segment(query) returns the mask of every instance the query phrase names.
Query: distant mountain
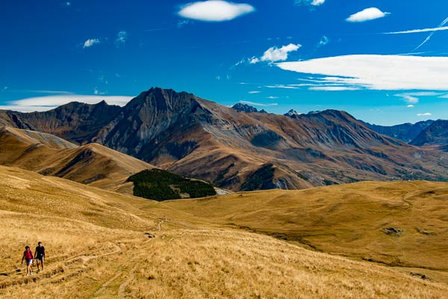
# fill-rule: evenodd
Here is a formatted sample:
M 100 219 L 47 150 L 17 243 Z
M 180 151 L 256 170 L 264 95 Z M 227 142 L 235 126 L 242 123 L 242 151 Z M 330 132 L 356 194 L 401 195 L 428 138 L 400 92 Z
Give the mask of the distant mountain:
M 434 145 L 439 146 L 446 151 L 448 148 L 448 120 L 437 120 L 430 125 L 426 128 L 413 140 L 412 140 L 411 144 L 418 146 L 429 145 Z
M 236 190 L 247 190 L 277 188 L 293 189 L 366 180 L 414 179 L 446 180 L 447 159 L 441 159 L 444 153 L 431 149 L 421 149 L 376 132 L 343 111 L 330 110 L 300 115 L 294 118 L 264 113 L 244 113 L 197 97 L 189 93 L 157 88 L 152 88 L 136 97 L 122 108 L 101 103 L 94 105 L 72 103 L 47 112 L 23 113 L 8 111 L 0 112 L 0 123 L 56 134 L 78 144 L 96 142 L 180 175 L 199 178 L 221 187 Z
M 32 130 L 50 133 L 79 144 L 89 142 L 95 137 L 99 130 L 116 118 L 121 111 L 121 107 L 108 105 L 104 100 L 98 104 L 92 105 L 77 102 L 73 102 L 45 112 L 21 113 L 17 113 L 9 111 L 0 111 L 0 125 Z
M 295 119 L 299 118 L 300 114 L 296 111 L 293 109 L 290 110 L 286 113 L 283 115 L 288 117 L 291 118 Z
M 366 123 L 367 126 L 378 133 L 386 135 L 403 141 L 409 144 L 413 140 L 424 130 L 431 125 L 435 121 L 431 120 L 424 121 L 418 122 L 414 124 L 408 123 L 398 125 L 390 126 L 385 126 L 377 125 Z
M 237 110 L 235 111 L 249 113 L 258 112 L 258 109 L 252 106 L 246 104 L 238 103 L 233 106 L 232 105 L 232 109 Z

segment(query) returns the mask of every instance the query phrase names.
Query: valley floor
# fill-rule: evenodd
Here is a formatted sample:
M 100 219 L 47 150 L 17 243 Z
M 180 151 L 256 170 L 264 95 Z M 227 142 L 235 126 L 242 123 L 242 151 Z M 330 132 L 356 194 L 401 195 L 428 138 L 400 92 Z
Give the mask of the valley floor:
M 0 167 L 0 217 L 1 221 L 0 298 L 33 297 L 76 298 L 253 298 L 329 298 L 333 297 L 358 298 L 388 297 L 415 298 L 439 298 L 448 296 L 448 284 L 434 279 L 425 279 L 400 270 L 374 263 L 337 256 L 304 248 L 297 243 L 284 241 L 270 236 L 232 227 L 223 223 L 219 215 L 196 215 L 184 206 L 188 201 L 178 202 L 158 203 L 89 187 L 61 179 L 43 176 L 15 168 Z M 24 267 L 19 264 L 24 245 L 36 246 L 37 241 L 43 241 L 47 249 L 47 268 L 42 272 L 26 278 L 23 273 Z M 189 201 L 199 209 L 199 205 L 214 199 Z M 234 221 L 238 218 L 233 211 Z

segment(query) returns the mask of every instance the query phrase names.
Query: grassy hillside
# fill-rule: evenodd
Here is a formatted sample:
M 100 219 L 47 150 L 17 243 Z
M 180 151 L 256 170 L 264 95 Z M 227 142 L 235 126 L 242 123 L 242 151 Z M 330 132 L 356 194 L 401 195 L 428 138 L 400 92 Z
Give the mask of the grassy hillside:
M 192 200 L 166 203 L 171 207 L 187 212 L 217 224 L 246 229 L 271 235 L 281 239 L 297 242 L 315 250 L 384 264 L 395 267 L 418 268 L 418 272 L 448 282 L 448 183 L 420 182 L 366 182 L 344 185 L 316 188 L 299 191 L 262 191 L 246 193 L 239 193 L 206 200 Z
M 54 135 L 33 131 L 4 127 L 0 129 L 0 165 L 13 166 L 38 172 L 42 174 L 61 177 L 85 184 L 109 190 L 118 191 L 123 193 L 132 194 L 132 184 L 125 184 L 126 179 L 131 175 L 143 170 L 152 168 L 153 166 L 142 161 L 98 144 L 90 144 L 78 146 Z
M 202 181 L 190 179 L 159 169 L 152 169 L 150 170 L 145 170 L 129 177 L 128 180 L 134 184 L 133 193 L 136 196 L 161 201 L 172 199 L 191 198 L 196 198 L 216 195 L 216 191 L 212 185 Z
M 2 233 L 0 239 L 2 254 L 0 261 L 0 298 L 32 297 L 83 298 L 138 297 L 142 298 L 255 297 L 267 298 L 330 297 L 445 297 L 448 293 L 448 286 L 397 271 L 388 267 L 307 250 L 299 246 L 267 236 L 222 226 L 218 216 L 215 223 L 179 209 L 170 203 L 166 204 L 105 191 L 62 179 L 43 176 L 19 169 L 0 166 L 0 213 L 2 221 Z M 34 246 L 40 239 L 47 248 L 47 269 L 43 272 L 28 278 L 16 270 L 25 244 Z M 187 200 L 194 206 L 208 201 L 203 199 L 197 201 Z

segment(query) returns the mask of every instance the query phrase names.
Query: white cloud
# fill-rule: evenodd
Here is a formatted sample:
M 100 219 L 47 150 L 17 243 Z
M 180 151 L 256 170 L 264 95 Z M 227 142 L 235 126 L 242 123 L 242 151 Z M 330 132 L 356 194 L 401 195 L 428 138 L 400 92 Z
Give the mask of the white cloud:
M 267 107 L 274 106 L 278 106 L 278 103 L 266 103 L 268 104 L 262 103 L 248 101 L 242 100 L 241 99 L 240 103 L 245 104 L 256 106 Z
M 380 18 L 382 18 L 391 13 L 386 12 L 383 12 L 379 9 L 375 7 L 370 7 L 372 8 L 367 8 L 361 11 L 351 15 L 351 16 L 346 19 L 346 21 L 351 22 L 363 22 L 373 20 Z
M 284 61 L 288 59 L 288 56 L 290 52 L 294 52 L 298 50 L 301 46 L 300 44 L 292 44 L 291 42 L 291 44 L 284 46 L 280 48 L 274 47 L 269 48 L 264 54 L 261 58 L 262 61 L 275 62 L 280 61 Z
M 415 104 L 419 102 L 419 97 L 437 96 L 441 95 L 441 93 L 435 92 L 409 92 L 411 93 L 407 93 L 395 94 L 395 96 L 403 98 L 407 103 L 411 104 Z
M 325 0 L 295 0 L 295 4 L 298 5 L 304 5 L 319 6 L 325 3 Z
M 284 61 L 288 59 L 288 57 L 289 53 L 297 51 L 301 46 L 300 44 L 294 44 L 290 43 L 290 44 L 283 46 L 279 48 L 274 46 L 265 51 L 262 57 L 261 58 L 253 57 L 248 61 L 252 64 L 255 64 L 262 61 L 267 62 L 273 62 Z
M 83 48 L 88 48 L 98 44 L 100 44 L 100 40 L 96 38 L 92 38 L 94 39 L 89 39 L 84 42 Z
M 329 77 L 320 78 L 315 82 L 321 85 L 335 84 L 348 87 L 357 87 L 375 90 L 448 90 L 448 57 L 434 57 L 414 56 L 392 55 L 347 55 L 341 56 L 313 59 L 304 61 L 290 62 L 284 62 L 275 64 L 281 69 L 301 73 L 329 76 Z
M 0 107 L 0 109 L 7 110 L 11 110 L 23 112 L 44 111 L 50 110 L 55 108 L 61 105 L 76 101 L 79 102 L 91 104 L 95 104 L 105 100 L 108 104 L 113 105 L 125 106 L 133 97 L 125 96 L 100 96 L 96 95 L 92 96 L 86 95 L 59 95 L 57 96 L 49 96 L 28 98 L 10 102 L 6 105 Z
M 255 64 L 261 61 L 260 60 L 260 59 L 256 57 L 253 57 L 249 60 L 250 64 Z
M 411 104 L 407 105 L 407 108 L 414 108 L 415 106 Z
M 444 31 L 448 30 L 448 26 L 444 26 L 442 27 L 430 28 L 420 29 L 416 29 L 401 31 L 389 32 L 383 33 L 386 34 L 390 35 L 405 34 L 409 34 L 420 33 L 431 32 Z
M 247 93 L 252 94 L 258 94 L 262 92 L 260 91 L 250 91 Z
M 124 46 L 126 42 L 128 37 L 128 33 L 125 31 L 119 31 L 115 40 L 115 44 L 117 47 Z
M 421 113 L 417 114 L 417 116 L 422 117 L 432 116 L 432 114 L 428 112 L 426 113 Z
M 310 3 L 312 4 L 310 5 L 317 6 L 321 5 L 325 3 L 325 0 L 314 0 Z
M 189 3 L 183 6 L 179 12 L 178 11 L 179 16 L 189 19 L 212 22 L 216 22 L 229 21 L 241 16 L 255 11 L 255 8 L 249 4 L 241 3 L 236 3 L 220 0 L 211 0 L 207 1 L 201 1 Z

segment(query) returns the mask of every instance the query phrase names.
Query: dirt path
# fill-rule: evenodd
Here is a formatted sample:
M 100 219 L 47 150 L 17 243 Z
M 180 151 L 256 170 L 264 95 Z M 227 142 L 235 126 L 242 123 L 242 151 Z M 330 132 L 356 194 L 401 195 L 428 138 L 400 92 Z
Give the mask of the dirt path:
M 80 274 L 85 271 L 86 265 L 90 260 L 96 259 L 107 256 L 122 253 L 122 248 L 116 244 L 111 244 L 115 247 L 114 251 L 101 254 L 98 254 L 105 249 L 101 249 L 91 254 L 82 254 L 69 259 L 62 263 L 54 264 L 50 266 L 47 266 L 45 271 L 39 274 L 35 275 L 22 277 L 15 279 L 13 279 L 0 283 L 0 289 L 5 289 L 12 286 L 33 283 L 46 279 L 51 279 L 52 284 L 56 281 L 65 280 L 69 278 Z M 12 274 L 15 273 L 21 274 L 21 272 L 13 271 Z M 55 257 L 58 259 L 61 257 Z
M 119 287 L 118 292 L 118 296 L 119 298 L 123 298 L 125 297 L 125 293 L 127 285 L 134 279 L 135 273 L 136 268 L 137 270 L 137 265 L 135 265 L 131 270 L 129 273 L 128 277 Z

